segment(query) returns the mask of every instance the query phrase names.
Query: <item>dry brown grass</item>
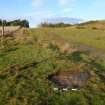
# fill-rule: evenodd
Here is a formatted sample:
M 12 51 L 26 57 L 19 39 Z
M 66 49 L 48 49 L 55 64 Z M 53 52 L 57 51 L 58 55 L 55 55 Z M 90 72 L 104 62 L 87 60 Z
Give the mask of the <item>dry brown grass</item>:
M 10 34 L 13 32 L 14 32 L 20 29 L 20 26 L 5 26 L 4 29 L 4 33 L 5 35 Z M 2 33 L 2 27 L 0 27 L 0 36 Z

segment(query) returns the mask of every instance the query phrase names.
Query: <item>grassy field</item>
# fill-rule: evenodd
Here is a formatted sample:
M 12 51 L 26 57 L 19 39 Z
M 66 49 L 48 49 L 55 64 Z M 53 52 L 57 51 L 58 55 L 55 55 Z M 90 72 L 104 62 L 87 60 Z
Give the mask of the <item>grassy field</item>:
M 47 29 L 48 32 L 53 34 L 58 35 L 62 37 L 67 39 L 68 40 L 82 44 L 91 46 L 92 47 L 103 49 L 105 50 L 105 30 L 100 30 L 96 29 L 98 30 L 91 29 L 85 28 L 87 29 L 79 29 L 75 27 L 70 28 L 72 27 L 68 28 L 58 28 L 52 29 L 54 28 L 50 29 L 52 28 Z
M 4 40 L 4 48 L 0 50 L 0 105 L 104 105 L 105 103 L 105 62 L 98 57 L 92 57 L 87 53 L 89 52 L 80 51 L 76 50 L 75 46 L 71 42 L 79 43 L 88 45 L 96 48 L 105 49 L 104 42 L 104 35 L 105 31 L 99 30 L 80 29 L 70 28 L 41 28 L 37 29 L 25 29 L 18 31 L 18 32 L 15 36 L 11 37 L 6 37 Z M 78 71 L 88 71 L 91 75 L 91 77 L 85 87 L 75 91 L 70 90 L 63 92 L 61 90 L 55 91 L 53 89 L 55 86 L 51 81 L 47 80 L 48 75 L 58 71 L 58 70 L 63 71 L 77 70 Z M 96 39 L 99 37 L 100 41 Z
M 56 43 L 59 47 L 61 46 L 65 47 L 66 50 L 66 46 L 68 49 L 70 48 L 65 45 L 67 44 L 65 43 L 69 43 L 70 47 L 72 46 L 73 47 L 81 51 L 81 50 L 90 52 L 93 55 L 97 56 L 97 55 L 104 59 L 105 57 L 105 40 L 104 42 L 105 36 L 105 30 L 101 29 L 99 29 L 87 28 L 89 27 L 81 29 L 79 26 L 79 28 L 76 26 L 72 26 L 74 27 L 60 28 L 47 28 L 35 29 L 34 32 L 34 36 L 37 36 L 35 37 L 39 36 L 41 40 L 42 36 L 42 35 L 47 37 L 43 38 L 47 40 L 49 37 L 52 41 L 53 40 L 53 36 L 57 41 L 57 43 Z M 52 40 L 51 38 L 52 36 Z

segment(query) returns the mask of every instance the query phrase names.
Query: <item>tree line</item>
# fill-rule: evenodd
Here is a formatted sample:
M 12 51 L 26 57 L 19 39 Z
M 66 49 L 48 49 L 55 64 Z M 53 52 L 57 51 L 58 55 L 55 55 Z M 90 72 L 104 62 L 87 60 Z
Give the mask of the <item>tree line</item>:
M 2 22 L 5 26 L 19 26 L 29 28 L 29 22 L 26 20 L 21 20 L 19 19 L 10 21 L 4 20 L 3 19 L 3 23 L 1 19 L 0 18 L 0 26 L 2 26 Z
M 43 27 L 64 27 L 73 26 L 70 24 L 64 23 L 60 22 L 62 23 L 49 23 L 45 22 L 43 23 L 42 23 L 38 26 Z

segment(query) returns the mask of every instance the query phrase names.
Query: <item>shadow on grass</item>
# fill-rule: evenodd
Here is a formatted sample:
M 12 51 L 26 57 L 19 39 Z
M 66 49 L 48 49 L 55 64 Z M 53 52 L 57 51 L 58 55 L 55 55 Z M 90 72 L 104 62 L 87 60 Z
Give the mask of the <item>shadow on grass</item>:
M 77 51 L 75 52 L 71 53 L 73 54 L 69 54 L 68 53 L 67 58 L 71 60 L 75 63 L 80 62 L 88 62 L 86 63 L 90 62 L 90 58 L 88 54 L 86 53 L 88 52 Z
M 19 48 L 15 47 L 13 48 L 7 49 L 7 52 L 12 52 L 17 50 Z

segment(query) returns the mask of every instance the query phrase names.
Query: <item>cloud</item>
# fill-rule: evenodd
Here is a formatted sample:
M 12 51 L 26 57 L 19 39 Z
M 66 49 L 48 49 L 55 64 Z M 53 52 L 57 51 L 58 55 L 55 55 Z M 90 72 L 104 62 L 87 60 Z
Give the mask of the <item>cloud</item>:
M 73 4 L 75 0 L 59 0 L 59 5 L 63 7 L 67 7 L 72 5 Z
M 63 16 L 68 17 L 70 16 L 70 12 L 72 12 L 73 8 L 75 8 L 74 4 L 75 6 L 75 1 L 77 0 L 58 0 L 58 3 L 60 4 L 58 4 L 60 8 L 60 10 L 58 14 L 60 15 L 58 16 L 65 17 Z
M 50 18 L 56 15 L 56 13 L 52 11 L 48 10 L 40 10 L 42 11 L 38 10 L 40 11 L 37 10 L 36 12 L 30 12 L 22 15 L 21 18 L 22 19 L 26 19 L 30 21 L 30 23 L 31 27 L 32 27 L 39 24 L 45 20 L 46 18 Z
M 42 6 L 43 2 L 43 0 L 32 0 L 32 5 L 36 7 Z
M 61 11 L 64 13 L 67 13 L 72 11 L 72 8 L 65 8 Z
M 38 11 L 25 14 L 24 15 L 25 18 L 33 18 L 38 20 L 42 19 L 46 17 L 50 17 L 54 15 L 54 13 L 52 11 L 48 10 L 44 10 L 42 11 Z
M 73 6 L 75 0 L 55 0 L 58 1 L 58 9 L 60 6 L 60 10 L 56 11 L 52 9 L 48 8 L 50 9 L 43 8 L 47 5 L 49 4 L 47 4 L 48 2 L 51 3 L 47 0 L 32 0 L 32 3 L 34 10 L 31 11 L 23 15 L 22 18 L 28 19 L 30 22 L 32 27 L 33 26 L 34 26 L 40 23 L 48 18 L 54 18 L 60 16 L 61 17 L 68 16 L 68 12 L 69 14 L 72 10 Z
M 65 6 L 68 5 L 69 1 L 70 0 L 59 0 L 59 2 L 61 6 Z
M 74 7 L 75 9 L 75 1 L 77 0 L 58 0 L 59 4 L 57 5 L 59 5 L 61 9 L 61 13 L 64 14 L 62 15 L 70 13 L 73 9 Z

